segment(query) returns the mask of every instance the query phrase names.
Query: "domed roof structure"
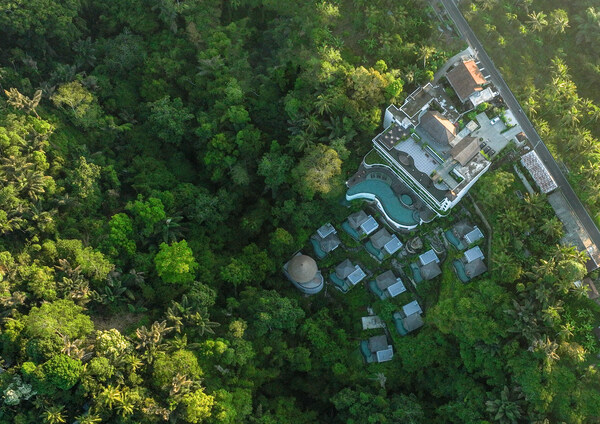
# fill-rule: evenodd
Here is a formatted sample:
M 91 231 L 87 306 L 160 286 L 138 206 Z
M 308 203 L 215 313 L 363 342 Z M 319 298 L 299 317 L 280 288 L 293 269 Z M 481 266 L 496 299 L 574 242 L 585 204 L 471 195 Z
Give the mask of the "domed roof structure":
M 287 271 L 291 278 L 298 283 L 306 283 L 314 279 L 317 273 L 318 269 L 317 265 L 314 259 L 306 255 L 298 255 L 291 259 L 288 264 Z

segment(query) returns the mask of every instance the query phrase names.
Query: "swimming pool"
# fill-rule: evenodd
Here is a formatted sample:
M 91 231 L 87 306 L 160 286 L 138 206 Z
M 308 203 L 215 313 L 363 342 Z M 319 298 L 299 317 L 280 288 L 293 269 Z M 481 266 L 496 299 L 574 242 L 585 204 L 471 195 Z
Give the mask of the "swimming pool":
M 401 196 L 401 200 L 404 205 L 409 206 L 413 205 L 414 202 L 412 197 L 410 195 L 406 194 L 402 194 Z
M 460 260 L 454 260 L 453 263 L 454 269 L 455 269 L 460 280 L 464 283 L 468 282 L 470 279 L 466 274 L 465 270 L 464 265 Z
M 402 226 L 414 228 L 421 221 L 418 217 L 418 212 L 403 205 L 402 203 L 394 193 L 389 185 L 379 180 L 368 179 L 349 188 L 346 196 L 348 200 L 360 198 L 366 198 L 372 200 L 376 198 L 382 206 L 386 215 L 392 220 Z
M 451 230 L 447 230 L 444 234 L 445 234 L 446 239 L 455 247 L 460 250 L 464 249 L 464 245 L 457 239 Z
M 419 266 L 415 263 L 411 263 L 410 265 L 415 283 L 420 283 L 424 280 L 423 279 L 420 272 Z

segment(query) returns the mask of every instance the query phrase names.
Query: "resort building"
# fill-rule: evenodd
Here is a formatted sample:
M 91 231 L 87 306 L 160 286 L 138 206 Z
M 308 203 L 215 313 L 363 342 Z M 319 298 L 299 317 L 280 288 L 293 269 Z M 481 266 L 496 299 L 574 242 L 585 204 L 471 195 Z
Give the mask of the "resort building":
M 427 110 L 421 113 L 414 127 L 412 121 L 406 129 L 407 121 L 399 113 L 393 113 L 389 107 L 385 112 L 391 124 L 373 140 L 374 147 L 381 160 L 381 166 L 391 170 L 428 206 L 439 216 L 445 216 L 450 209 L 456 205 L 481 176 L 488 170 L 491 163 L 480 153 L 479 140 L 469 135 L 475 126 L 469 125 L 459 131 L 451 121 L 439 112 Z
M 383 362 L 390 361 L 393 357 L 393 347 L 388 342 L 386 335 L 373 336 L 367 340 L 361 340 L 360 349 L 367 363 L 376 362 Z
M 489 88 L 483 89 L 488 82 L 481 72 L 474 59 L 460 61 L 453 69 L 446 73 L 446 78 L 454 90 L 457 96 L 463 104 L 469 101 L 475 106 L 481 103 L 491 100 L 494 96 L 493 91 Z
M 453 226 L 450 230 L 447 230 L 444 234 L 449 243 L 451 244 L 459 250 L 462 250 L 484 238 L 484 236 L 482 232 L 476 225 L 474 226 L 464 221 L 461 221 Z
M 320 259 L 322 259 L 338 247 L 341 243 L 336 230 L 330 222 L 320 227 L 315 234 L 312 235 L 310 240 L 316 255 Z
M 412 271 L 414 283 L 417 284 L 434 278 L 441 275 L 442 271 L 439 265 L 440 261 L 434 250 L 432 249 L 419 256 L 418 263 L 411 263 L 410 267 Z
M 397 277 L 390 269 L 369 282 L 369 286 L 370 290 L 382 300 L 390 297 L 394 297 L 407 291 L 401 279 Z
M 465 283 L 479 276 L 487 271 L 487 267 L 484 262 L 485 257 L 479 246 L 472 247 L 474 248 L 466 250 L 462 258 L 453 261 L 453 266 L 460 280 Z
M 403 244 L 395 234 L 390 234 L 386 228 L 382 228 L 371 236 L 365 247 L 368 252 L 379 261 L 381 261 L 394 254 L 402 248 Z
M 420 306 L 418 309 L 414 307 L 409 309 L 410 315 L 406 315 L 405 310 L 395 312 L 393 315 L 394 323 L 397 331 L 400 335 L 404 336 L 413 331 L 423 326 L 424 322 L 421 315 Z
M 310 295 L 315 294 L 320 292 L 324 286 L 324 279 L 313 258 L 298 252 L 293 258 L 284 265 L 283 270 L 284 274 L 292 283 L 297 288 L 304 293 Z
M 383 122 L 384 130 L 373 139 L 373 150 L 366 156 L 358 171 L 348 182 L 347 200 L 365 199 L 374 203 L 391 226 L 398 229 L 410 230 L 423 223 L 429 222 L 437 216 L 446 216 L 476 182 L 489 168 L 491 163 L 481 150 L 480 137 L 474 135 L 480 128 L 480 123 L 471 120 L 463 125 L 461 118 L 465 116 L 454 106 L 455 100 L 445 92 L 442 86 L 427 84 L 409 95 L 401 107 L 390 105 L 385 111 Z M 466 59 L 461 61 L 446 74 L 447 78 L 462 103 L 470 102 L 474 106 L 492 99 L 497 93 L 486 87 L 487 82 L 474 60 Z
M 527 169 L 542 193 L 547 194 L 554 190 L 558 187 L 552 176 L 535 151 L 532 150 L 521 157 L 521 164 Z
M 359 265 L 355 265 L 348 259 L 346 259 L 336 267 L 334 272 L 329 275 L 330 279 L 337 289 L 345 293 L 350 289 L 363 280 L 366 276 L 366 274 Z
M 379 228 L 379 224 L 371 215 L 367 215 L 363 210 L 357 212 L 350 215 L 342 225 L 342 228 L 351 236 L 358 241 L 372 233 Z

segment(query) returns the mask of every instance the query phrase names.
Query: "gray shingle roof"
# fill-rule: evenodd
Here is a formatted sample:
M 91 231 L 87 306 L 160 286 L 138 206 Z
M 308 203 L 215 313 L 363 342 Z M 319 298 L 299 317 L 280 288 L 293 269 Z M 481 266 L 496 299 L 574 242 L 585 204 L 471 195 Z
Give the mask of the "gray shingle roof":
M 420 119 L 419 127 L 426 133 L 436 142 L 445 145 L 449 144 L 456 136 L 456 128 L 451 122 L 437 111 L 427 111 Z
M 430 280 L 436 277 L 442 273 L 441 269 L 438 264 L 439 263 L 433 262 L 431 262 L 426 265 L 422 266 L 420 269 L 421 276 L 426 280 Z
M 470 279 L 472 279 L 486 272 L 487 271 L 487 267 L 482 259 L 477 259 L 473 261 L 464 265 L 465 269 L 465 272 Z
M 479 142 L 475 137 L 466 136 L 461 140 L 452 148 L 450 152 L 451 156 L 463 166 L 464 166 L 480 151 Z

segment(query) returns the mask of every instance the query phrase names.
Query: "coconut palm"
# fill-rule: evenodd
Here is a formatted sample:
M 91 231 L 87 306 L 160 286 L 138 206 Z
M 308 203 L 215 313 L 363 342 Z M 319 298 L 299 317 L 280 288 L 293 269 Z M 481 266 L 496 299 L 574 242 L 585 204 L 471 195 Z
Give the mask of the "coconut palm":
M 597 44 L 600 39 L 600 10 L 596 11 L 595 7 L 588 7 L 583 13 L 574 17 L 574 19 L 577 24 L 576 43 L 581 44 L 585 43 L 592 44 Z
M 486 411 L 491 414 L 492 419 L 497 423 L 506 424 L 515 424 L 520 421 L 522 414 L 522 410 L 523 396 L 519 390 L 510 390 L 506 385 L 497 397 L 486 402 Z
M 29 98 L 21 93 L 15 88 L 11 88 L 10 90 L 3 90 L 8 98 L 7 103 L 15 108 L 23 110 L 27 113 L 33 112 L 39 119 L 39 116 L 35 110 L 41 100 L 42 96 L 42 90 L 37 90 L 34 94 L 33 98 Z
M 542 31 L 544 27 L 548 25 L 547 16 L 544 12 L 532 12 L 527 15 L 531 19 L 526 22 L 530 27 L 531 31 Z
M 43 419 L 45 424 L 60 424 L 66 422 L 65 416 L 63 412 L 64 406 L 53 406 L 46 409 L 42 414 Z
M 569 19 L 568 15 L 566 11 L 562 9 L 557 9 L 550 12 L 550 22 L 549 24 L 551 32 L 554 34 L 564 33 L 569 26 Z
M 119 403 L 120 403 L 123 396 L 123 391 L 119 387 L 115 387 L 109 384 L 108 386 L 104 387 L 97 397 L 98 403 L 103 406 L 111 410 Z
M 89 412 L 82 415 L 80 415 L 75 418 L 79 423 L 80 424 L 97 424 L 102 422 L 102 420 L 99 415 L 91 414 Z
M 421 46 L 420 46 L 418 51 L 419 57 L 419 58 L 423 59 L 423 68 L 425 68 L 427 61 L 432 58 L 436 51 L 435 47 L 431 46 L 423 45 Z

